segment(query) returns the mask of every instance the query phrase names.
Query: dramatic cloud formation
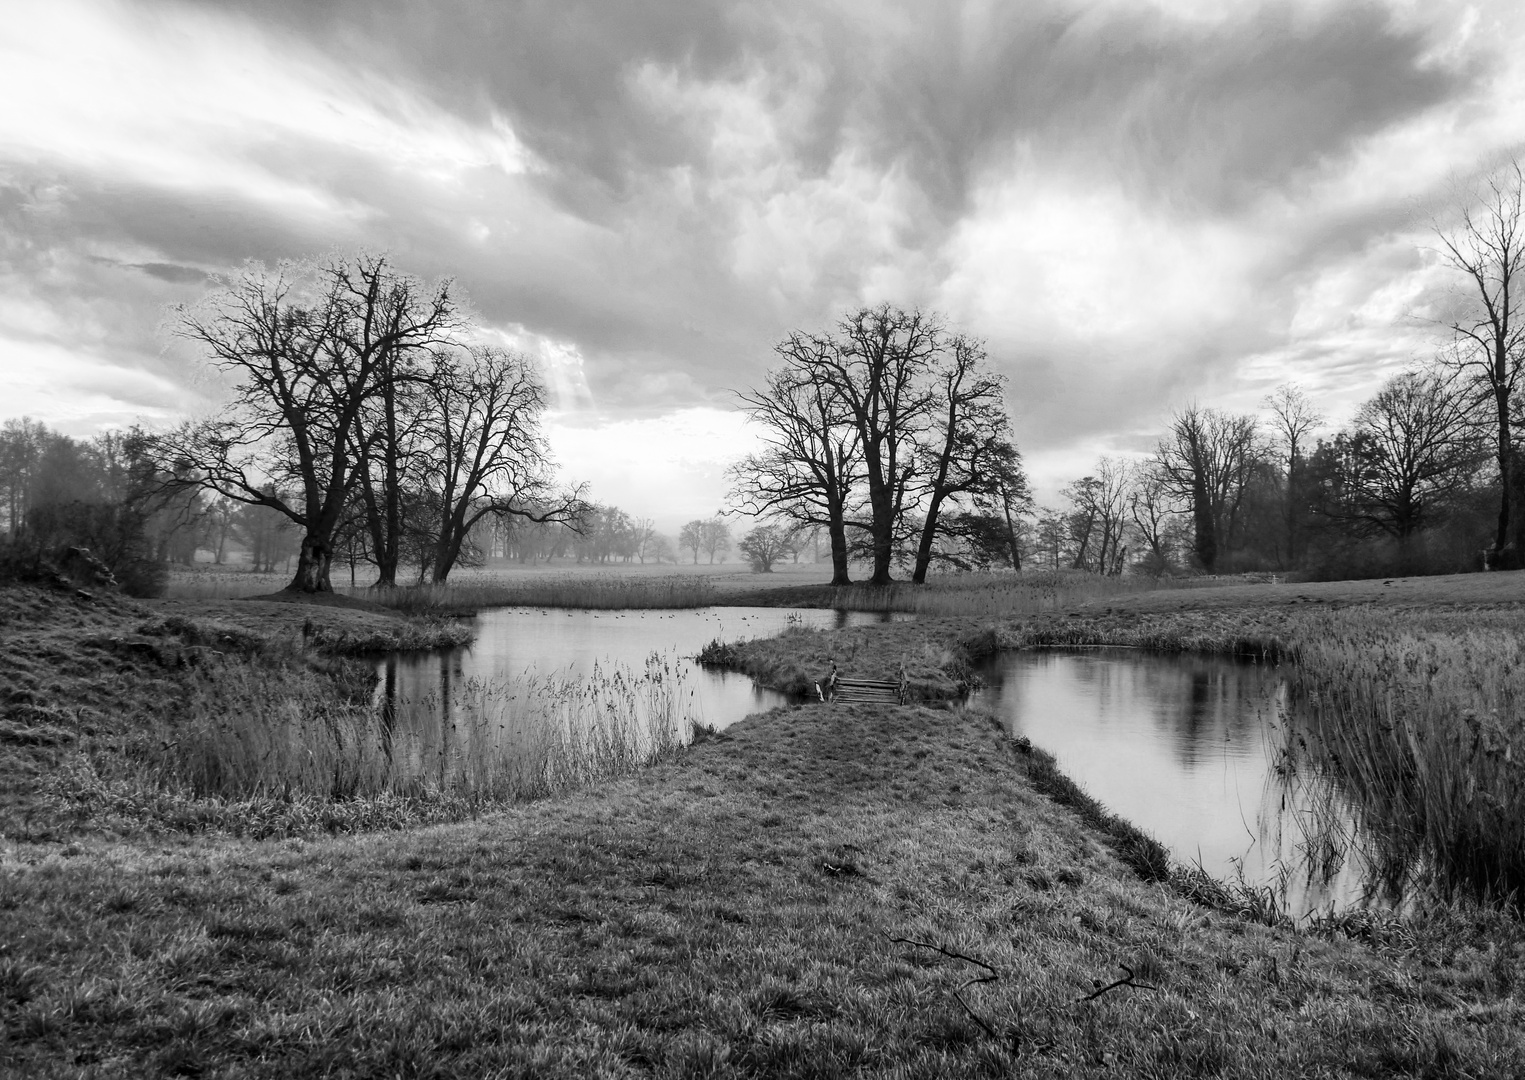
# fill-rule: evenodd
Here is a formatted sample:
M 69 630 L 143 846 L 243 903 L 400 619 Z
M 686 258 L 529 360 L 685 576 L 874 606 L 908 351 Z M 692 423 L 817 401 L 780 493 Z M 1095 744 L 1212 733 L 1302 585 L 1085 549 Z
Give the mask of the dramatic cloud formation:
M 747 444 L 727 391 L 759 381 L 783 332 L 828 325 L 847 307 L 882 301 L 930 307 L 982 338 L 1009 377 L 1019 436 L 1042 486 L 1081 474 L 1097 452 L 1145 449 L 1186 399 L 1250 410 L 1277 383 L 1300 381 L 1336 416 L 1370 393 L 1386 373 L 1435 347 L 1425 316 L 1448 284 L 1425 239 L 1456 203 L 1454 185 L 1525 142 L 1523 18 L 1504 0 L 1483 4 L 1038 0 L 1032 3 L 692 2 L 497 4 L 489 0 L 177 3 L 55 0 L 24 5 L 0 33 L 0 366 L 8 385 L 5 415 L 26 412 L 76 434 L 141 419 L 159 423 L 212 405 L 217 390 L 165 324 L 165 306 L 194 299 L 242 262 L 376 248 L 421 277 L 455 276 L 490 335 L 542 357 L 558 399 L 552 433 L 568 473 L 593 480 L 596 494 L 671 525 L 720 505 L 724 461 Z

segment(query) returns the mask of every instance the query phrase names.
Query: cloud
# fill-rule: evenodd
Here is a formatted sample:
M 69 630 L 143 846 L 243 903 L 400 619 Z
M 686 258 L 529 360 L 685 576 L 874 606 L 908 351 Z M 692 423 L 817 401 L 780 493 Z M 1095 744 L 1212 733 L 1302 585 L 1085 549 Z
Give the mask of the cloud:
M 1463 8 L 1308 1 L 1229 5 L 1181 0 L 1039 0 L 1026 4 L 771 0 L 694 5 L 686 0 L 504 5 L 486 0 L 184 3 L 58 0 L 0 28 L 0 92 L 30 104 L 0 117 L 0 282 L 13 302 L 0 309 L 0 362 L 11 368 L 49 350 L 138 374 L 89 409 L 90 423 L 167 409 L 196 366 L 162 337 L 164 306 L 196 296 L 210 273 L 338 248 L 389 250 L 400 267 L 425 277 L 454 275 L 488 331 L 541 357 L 565 414 L 560 424 L 603 446 L 594 426 L 660 443 L 662 420 L 728 408 L 727 389 L 758 383 L 785 331 L 830 326 L 845 307 L 882 301 L 935 307 L 979 337 L 1012 379 L 1019 435 L 1032 461 L 1057 462 L 1142 443 L 1186 397 L 1249 407 L 1283 374 L 1352 401 L 1429 340 L 1410 314 L 1434 294 L 1436 269 L 1414 255 L 1430 215 L 1446 207 L 1446 179 L 1525 139 L 1525 68 L 1504 46 L 1520 37 L 1520 16 L 1502 2 Z M 692 446 L 717 458 L 741 436 L 716 427 Z

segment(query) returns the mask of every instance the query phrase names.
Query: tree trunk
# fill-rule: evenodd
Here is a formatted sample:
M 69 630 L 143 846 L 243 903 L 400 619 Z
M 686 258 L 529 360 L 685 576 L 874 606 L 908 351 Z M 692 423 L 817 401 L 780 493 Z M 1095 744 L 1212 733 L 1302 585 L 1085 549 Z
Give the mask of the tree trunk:
M 1194 546 L 1197 559 L 1205 571 L 1212 573 L 1216 564 L 1217 550 L 1215 525 L 1212 508 L 1200 466 L 1195 471 L 1193 496 Z
M 295 575 L 287 590 L 311 594 L 333 592 L 330 580 L 331 550 L 327 542 L 309 531 L 305 534 L 301 543 Z
M 922 531 L 912 577 L 912 583 L 924 585 L 930 563 L 942 498 L 941 493 L 934 493 L 927 512 Z
M 1511 427 L 1509 411 L 1509 387 L 1495 379 L 1495 390 L 1499 430 L 1498 461 L 1500 476 L 1501 497 L 1494 550 L 1495 569 L 1512 569 L 1515 559 L 1507 558 L 1504 553 L 1509 544 L 1509 530 L 1511 515 L 1512 479 Z
M 830 584 L 834 586 L 844 586 L 850 584 L 848 564 L 848 547 L 846 539 L 844 515 L 840 506 L 832 506 L 829 512 L 828 534 L 829 534 L 833 574 Z
M 888 486 L 881 480 L 876 478 L 871 466 L 870 477 L 871 532 L 873 555 L 873 568 L 869 585 L 885 585 L 891 583 L 890 566 L 893 554 L 893 530 L 894 526 L 892 496 Z

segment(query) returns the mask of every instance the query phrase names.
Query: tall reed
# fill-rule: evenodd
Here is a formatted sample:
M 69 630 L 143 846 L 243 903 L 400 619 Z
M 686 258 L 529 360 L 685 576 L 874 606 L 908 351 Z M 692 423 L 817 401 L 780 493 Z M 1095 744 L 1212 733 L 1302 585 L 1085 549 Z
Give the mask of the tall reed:
M 1525 703 L 1525 637 L 1518 627 L 1467 628 L 1457 619 L 1442 627 L 1400 629 L 1374 612 L 1334 615 L 1319 632 L 1300 634 L 1300 662 L 1293 678 L 1294 710 L 1302 720 L 1287 727 L 1291 757 L 1335 772 L 1358 804 L 1362 827 L 1379 840 L 1391 859 L 1412 871 L 1417 869 L 1443 890 L 1519 905 L 1525 898 L 1525 729 L 1519 708 Z
M 406 718 L 394 703 L 326 692 L 322 681 L 230 664 L 203 688 L 193 688 L 178 721 L 137 738 L 128 761 L 87 750 L 57 779 L 55 794 L 77 816 L 108 816 L 172 828 L 214 828 L 263 836 L 308 830 L 403 826 L 467 816 L 495 804 L 534 798 L 627 773 L 672 755 L 692 737 L 695 699 L 677 658 L 653 654 L 642 668 L 596 667 L 587 678 L 533 674 L 511 679 L 473 680 Z

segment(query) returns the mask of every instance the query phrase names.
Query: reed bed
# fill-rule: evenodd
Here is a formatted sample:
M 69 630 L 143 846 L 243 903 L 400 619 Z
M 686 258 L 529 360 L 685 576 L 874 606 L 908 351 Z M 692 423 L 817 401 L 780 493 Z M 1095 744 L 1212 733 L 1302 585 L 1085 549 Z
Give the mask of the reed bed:
M 141 736 L 128 768 L 113 767 L 112 756 L 86 746 L 51 782 L 52 799 L 75 818 L 188 831 L 208 830 L 257 837 L 412 826 L 473 816 L 493 806 L 536 798 L 625 774 L 671 756 L 693 736 L 693 697 L 677 658 L 653 654 L 642 669 L 597 668 L 586 678 L 531 674 L 515 679 L 471 680 L 444 702 L 427 703 L 432 722 L 401 726 L 395 703 L 305 694 L 289 680 L 267 680 L 255 669 L 223 671 L 215 685 L 215 697 L 189 703 L 190 722 Z
M 1361 829 L 1376 839 L 1386 861 L 1381 873 L 1396 887 L 1405 880 L 1421 880 L 1443 893 L 1520 906 L 1525 900 L 1525 731 L 1519 708 L 1525 701 L 1525 634 L 1515 620 L 1494 619 L 1491 626 L 1457 616 L 1427 627 L 1407 626 L 1371 612 L 1338 614 L 1322 621 L 1321 632 L 1299 634 L 1299 663 L 1293 676 L 1293 722 L 1287 725 L 1286 767 L 1323 769 L 1337 776 L 1356 804 Z

